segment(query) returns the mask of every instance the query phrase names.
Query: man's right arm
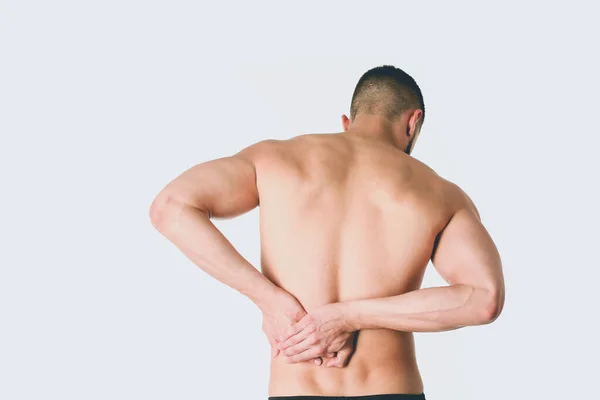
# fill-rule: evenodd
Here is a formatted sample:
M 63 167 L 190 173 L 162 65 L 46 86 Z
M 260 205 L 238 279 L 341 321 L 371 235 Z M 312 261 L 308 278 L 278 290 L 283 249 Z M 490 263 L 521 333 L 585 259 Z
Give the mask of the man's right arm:
M 420 289 L 400 295 L 385 298 L 348 301 L 340 304 L 346 323 L 354 330 L 384 328 L 402 331 L 442 331 L 455 329 L 466 326 L 486 324 L 495 320 L 501 312 L 504 304 L 504 281 L 501 260 L 497 249 L 489 234 L 481 222 L 480 217 L 474 205 L 465 193 L 458 189 L 461 205 L 441 234 L 432 258 L 433 265 L 440 274 L 449 284 L 449 286 Z
M 282 339 L 282 350 L 294 345 L 294 349 L 283 353 L 292 356 L 298 351 L 304 350 L 306 345 L 297 345 L 306 338 L 314 345 L 328 343 L 341 334 L 366 329 L 387 329 L 412 332 L 427 332 L 451 330 L 467 326 L 487 324 L 495 320 L 501 312 L 504 304 L 504 281 L 501 262 L 497 248 L 481 221 L 475 206 L 463 191 L 456 187 L 454 201 L 458 209 L 440 235 L 432 260 L 435 268 L 449 284 L 448 286 L 421 289 L 395 296 L 355 300 L 326 304 L 313 310 L 294 326 L 290 327 Z M 330 351 L 330 347 L 325 346 L 323 350 Z
M 486 324 L 496 319 L 502 310 L 504 301 L 504 282 L 500 257 L 490 236 L 480 220 L 479 214 L 466 194 L 456 187 L 454 202 L 458 209 L 441 234 L 432 258 L 434 266 L 449 285 L 447 286 L 421 289 L 395 296 L 347 301 L 327 304 L 314 309 L 288 330 L 280 339 L 282 343 L 278 345 L 289 363 L 299 362 L 331 352 L 344 352 L 335 366 L 344 366 L 349 355 L 348 336 L 353 331 L 368 329 L 387 329 L 412 332 L 446 331 L 466 326 Z

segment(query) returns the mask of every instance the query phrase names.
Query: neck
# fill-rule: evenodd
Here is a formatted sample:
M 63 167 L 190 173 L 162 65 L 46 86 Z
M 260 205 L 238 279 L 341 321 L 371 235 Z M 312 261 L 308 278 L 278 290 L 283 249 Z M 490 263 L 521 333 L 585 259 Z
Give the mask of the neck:
M 406 137 L 406 130 L 407 124 L 404 119 L 394 122 L 381 115 L 367 114 L 357 114 L 345 133 L 356 137 L 360 137 L 389 143 L 405 152 L 407 144 Z

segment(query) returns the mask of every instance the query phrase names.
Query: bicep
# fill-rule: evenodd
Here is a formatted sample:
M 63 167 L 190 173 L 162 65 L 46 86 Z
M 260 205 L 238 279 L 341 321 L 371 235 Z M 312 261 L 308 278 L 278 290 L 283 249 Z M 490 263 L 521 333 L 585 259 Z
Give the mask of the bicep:
M 258 193 L 256 185 L 256 173 L 253 165 L 246 157 L 238 155 L 216 159 L 199 164 L 187 170 L 175 179 L 164 189 L 171 197 L 203 211 L 212 217 L 225 218 L 233 217 L 255 208 L 258 204 Z
M 464 284 L 495 291 L 503 287 L 503 278 L 501 261 L 499 253 L 493 241 L 488 232 L 481 222 L 477 213 L 471 206 L 460 210 L 453 216 L 438 238 L 435 252 L 432 258 L 433 265 L 443 278 L 450 284 Z

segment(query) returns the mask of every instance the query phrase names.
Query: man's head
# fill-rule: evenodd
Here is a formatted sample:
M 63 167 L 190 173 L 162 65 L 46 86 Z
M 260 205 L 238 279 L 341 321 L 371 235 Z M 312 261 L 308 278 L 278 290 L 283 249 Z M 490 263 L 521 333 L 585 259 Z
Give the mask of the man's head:
M 400 69 L 390 65 L 384 65 L 372 69 L 363 74 L 356 86 L 351 100 L 350 118 L 343 114 L 342 121 L 346 131 L 351 124 L 362 116 L 377 116 L 392 127 L 394 143 L 400 145 L 409 155 L 413 148 L 424 120 L 425 109 L 422 94 L 420 88 L 412 77 Z

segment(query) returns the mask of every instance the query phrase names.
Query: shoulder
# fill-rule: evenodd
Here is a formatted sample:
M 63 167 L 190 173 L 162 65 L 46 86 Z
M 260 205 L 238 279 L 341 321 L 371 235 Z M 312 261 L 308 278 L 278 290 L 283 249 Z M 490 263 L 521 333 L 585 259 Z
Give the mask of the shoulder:
M 242 158 L 252 165 L 256 174 L 264 174 L 270 171 L 278 171 L 283 170 L 290 166 L 296 166 L 301 163 L 302 155 L 305 155 L 307 147 L 303 144 L 297 142 L 297 137 L 283 140 L 268 139 L 258 142 L 243 149 L 234 156 Z
M 283 156 L 290 157 L 294 152 L 300 148 L 314 144 L 315 141 L 326 140 L 327 134 L 302 134 L 286 139 L 266 139 L 253 144 L 243 149 L 235 155 L 237 156 L 245 158 L 253 162 L 259 162 L 266 159 L 275 159 Z
M 235 156 L 246 160 L 254 164 L 281 151 L 283 147 L 282 144 L 284 141 L 280 140 L 270 139 L 266 139 L 253 144 L 239 151 Z
M 478 210 L 470 196 L 458 185 L 455 183 L 443 178 L 441 178 L 445 187 L 446 195 L 455 213 L 462 212 L 472 213 L 480 220 L 480 215 Z

